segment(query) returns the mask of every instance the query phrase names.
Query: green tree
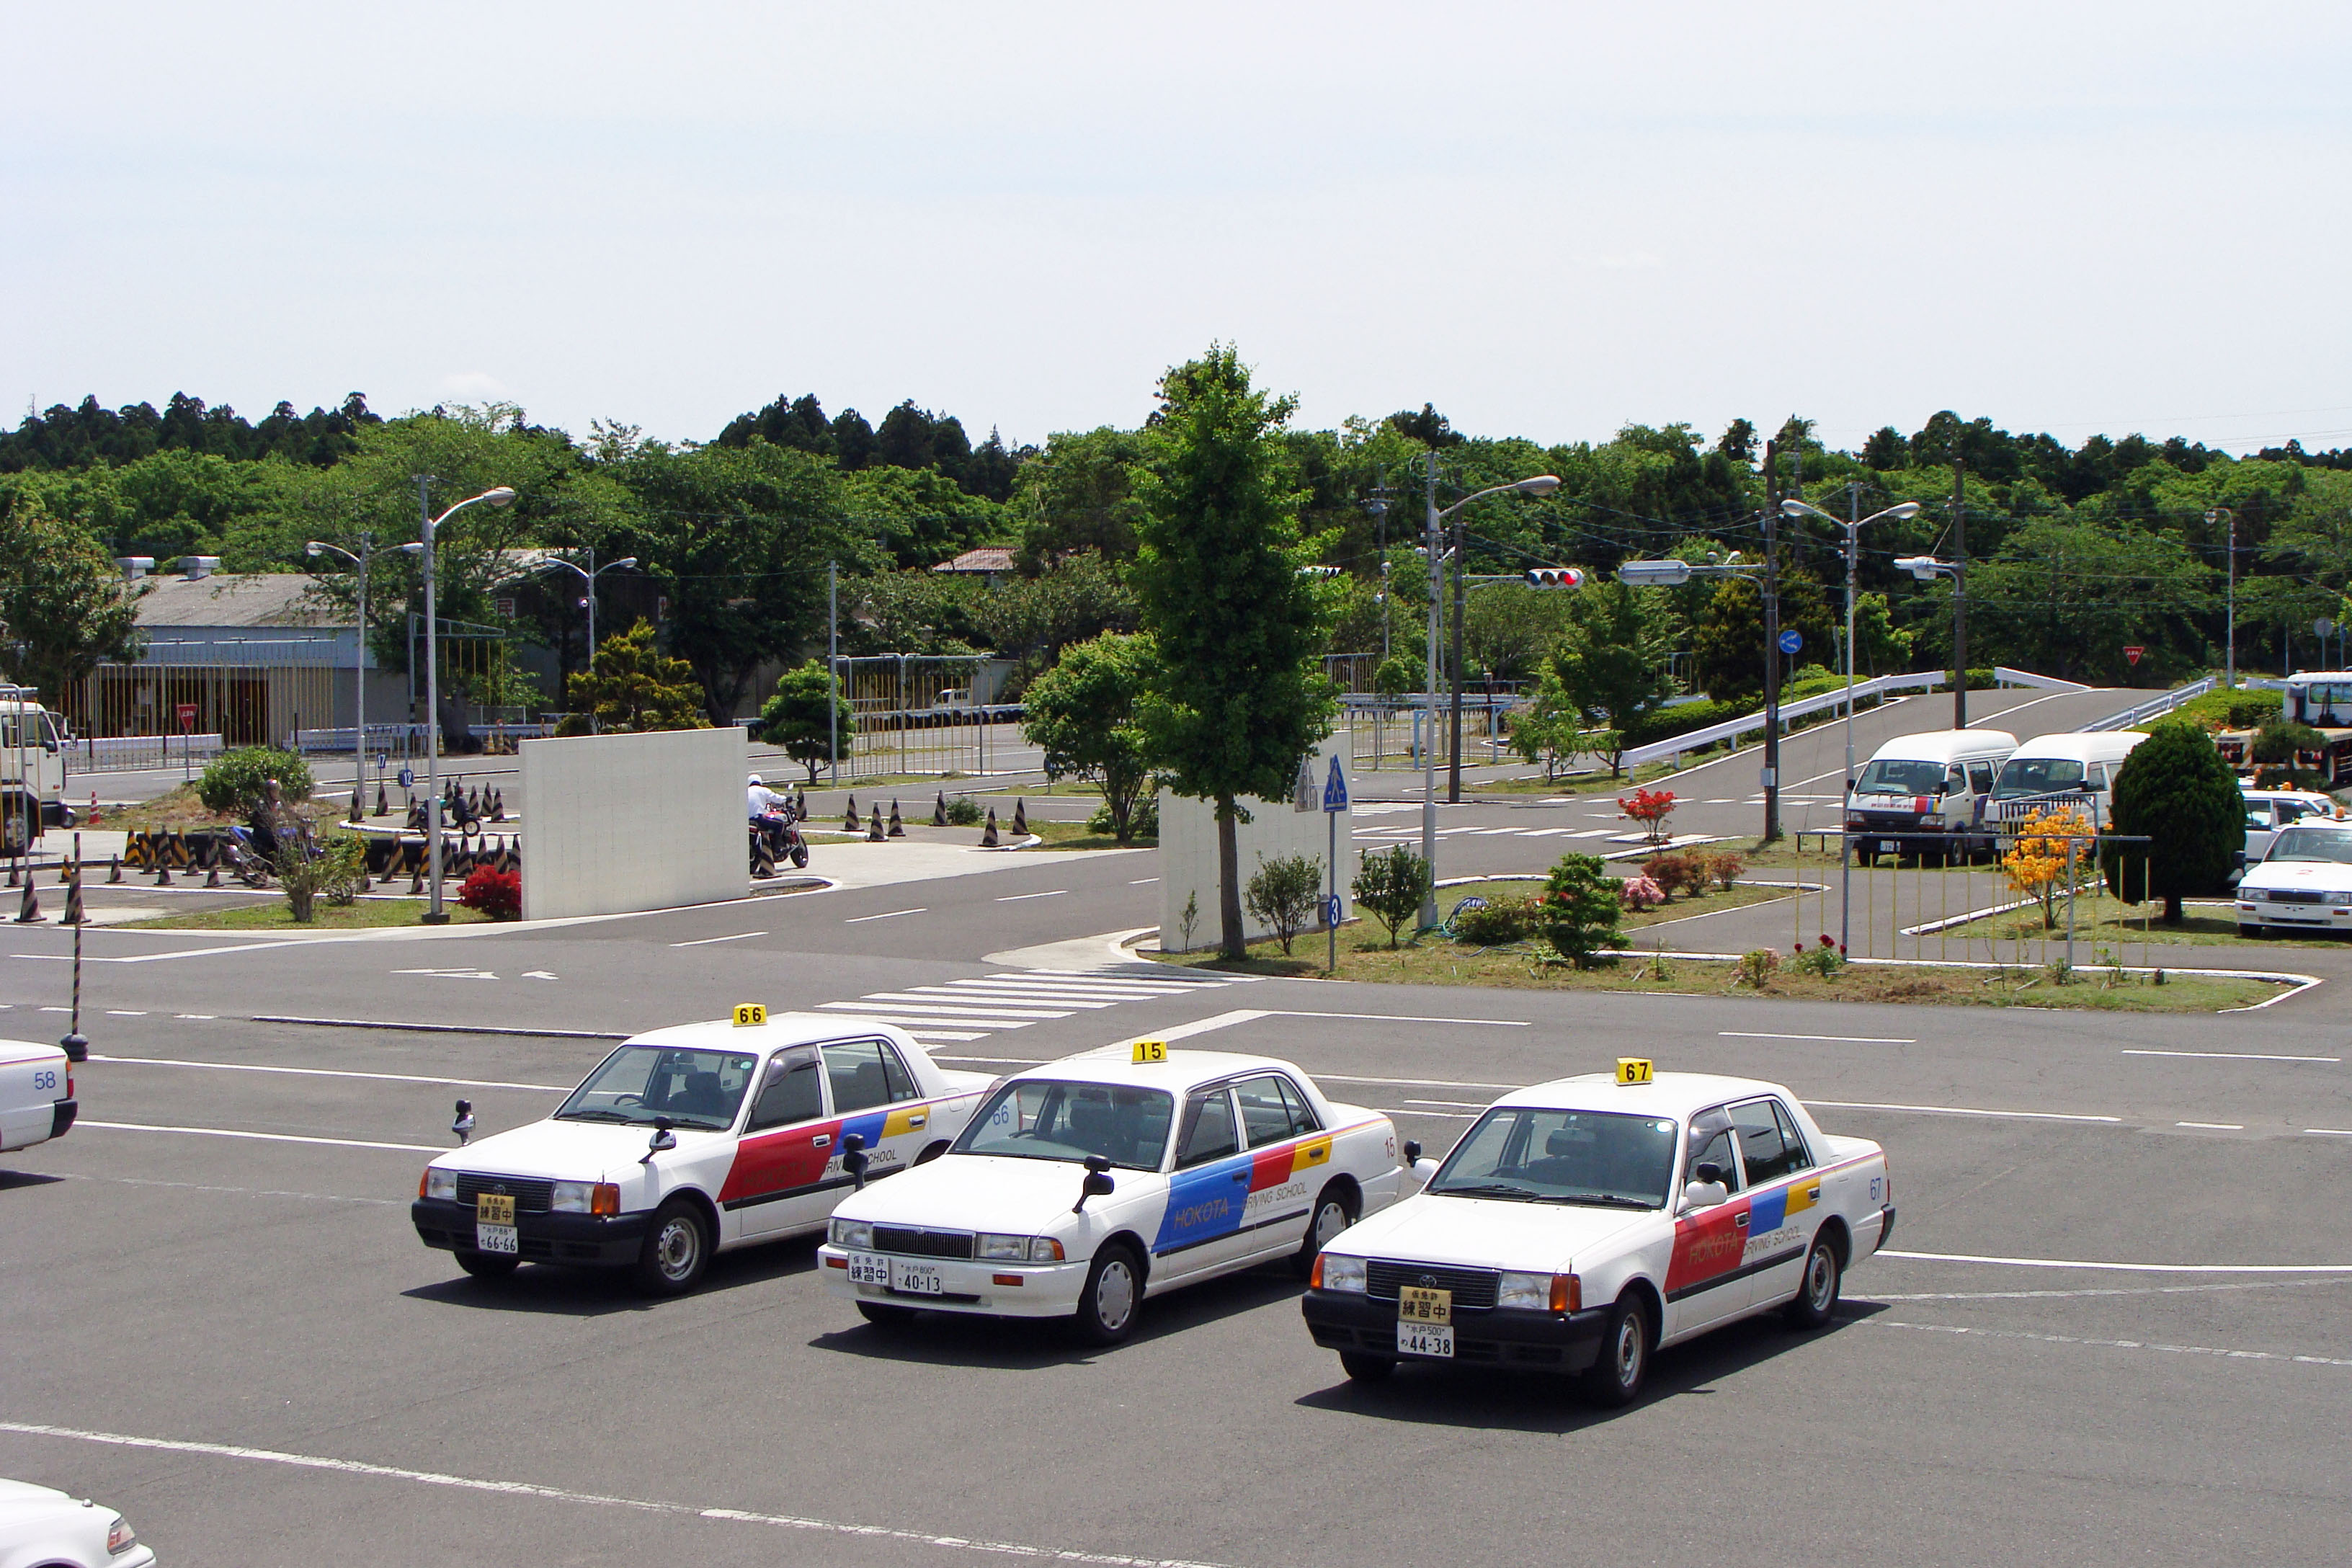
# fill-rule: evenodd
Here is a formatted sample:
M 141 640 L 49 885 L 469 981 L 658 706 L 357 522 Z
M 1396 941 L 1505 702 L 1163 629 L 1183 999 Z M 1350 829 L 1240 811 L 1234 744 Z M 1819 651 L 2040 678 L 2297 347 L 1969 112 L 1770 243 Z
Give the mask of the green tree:
M 1402 927 L 1415 917 L 1432 886 L 1431 864 L 1402 843 L 1384 852 L 1365 854 L 1350 887 L 1358 907 L 1372 913 L 1388 931 L 1390 949 L 1397 948 Z
M 1073 776 L 1093 780 L 1100 786 L 1114 837 L 1121 846 L 1131 843 L 1137 803 L 1151 777 L 1143 735 L 1136 722 L 1136 703 L 1152 679 L 1155 659 L 1149 637 L 1108 635 L 1066 647 L 1055 666 L 1030 683 L 1024 695 L 1024 736 L 1043 751 L 1043 764 L 1049 777 Z
M 1251 878 L 1245 894 L 1248 911 L 1276 932 L 1286 956 L 1290 955 L 1295 936 L 1313 922 L 1323 889 L 1323 866 L 1318 858 L 1304 855 L 1267 860 L 1261 855 L 1258 871 Z
M 1765 623 L 1760 586 L 1745 576 L 1722 579 L 1692 629 L 1695 675 L 1699 687 L 1717 701 L 1746 704 L 1760 700 L 1764 689 Z M 1834 629 L 1841 624 L 1820 582 L 1802 570 L 1783 569 L 1779 583 L 1780 629 L 1799 631 L 1807 658 L 1827 661 L 1837 645 Z
M 1895 624 L 1886 595 L 1880 593 L 1858 594 L 1855 605 L 1855 660 L 1864 678 L 1908 672 L 1916 633 Z
M 1548 875 L 1545 890 L 1537 904 L 1537 916 L 1543 934 L 1558 953 L 1580 969 L 1588 969 L 1604 950 L 1625 948 L 1629 941 L 1618 929 L 1622 911 L 1617 881 L 1606 876 L 1602 861 L 1593 857 L 1572 853 L 1563 856 Z
M 2244 805 L 2238 781 L 2202 727 L 2186 720 L 2156 724 L 2119 767 L 2112 784 L 2111 830 L 2118 836 L 2147 836 L 2145 844 L 2110 844 L 2102 849 L 2109 889 L 2128 903 L 2161 898 L 2167 924 L 2181 922 L 2183 898 L 2207 894 L 2224 887 L 2236 851 L 2243 847 Z
M 224 752 L 209 762 L 195 784 L 199 800 L 210 812 L 241 819 L 250 816 L 266 799 L 266 782 L 274 779 L 279 784 L 280 798 L 290 803 L 310 799 L 315 783 L 305 761 L 294 752 L 274 746 L 240 747 Z
M 137 626 L 137 601 L 145 590 L 126 584 L 121 572 L 84 530 L 50 515 L 37 501 L 20 495 L 0 513 L 0 668 L 16 683 L 37 688 L 51 705 L 60 701 L 66 687 L 89 674 L 101 660 L 134 658 L 142 641 Z
M 1105 427 L 1089 432 L 1055 434 L 1049 438 L 1043 451 L 1022 468 L 1013 504 L 1025 517 L 1019 555 L 1024 571 L 1034 574 L 1060 554 L 1092 550 L 1112 560 L 1126 560 L 1134 554 L 1144 510 L 1135 492 L 1135 468 L 1144 458 L 1144 435 Z
M 783 749 L 788 756 L 805 766 L 809 784 L 816 784 L 818 769 L 832 759 L 836 736 L 845 744 L 856 730 L 856 715 L 846 697 L 837 692 L 822 662 L 813 659 L 780 676 L 775 691 L 761 707 L 758 734 L 762 741 Z
M 656 650 L 653 626 L 640 619 L 629 631 L 606 638 L 599 647 L 593 670 L 574 674 L 568 683 L 567 700 L 572 710 L 558 727 L 558 734 L 575 735 L 590 732 L 592 715 L 596 728 L 615 733 L 709 728 L 698 705 L 700 693 L 691 665 Z
M 1669 692 L 1664 660 L 1648 639 L 1646 619 L 1635 589 L 1613 581 L 1595 584 L 1576 594 L 1569 623 L 1553 653 L 1545 688 L 1539 688 L 1538 700 L 1553 693 L 1550 711 L 1557 717 L 1562 705 L 1574 711 L 1584 730 L 1605 733 L 1612 775 L 1621 773 L 1625 731 L 1635 717 L 1663 700 Z
M 1243 797 L 1286 797 L 1300 759 L 1328 732 L 1333 702 L 1318 668 L 1326 619 L 1315 580 L 1300 574 L 1314 557 L 1297 523 L 1300 501 L 1278 434 L 1296 405 L 1255 389 L 1234 348 L 1215 343 L 1203 357 L 1171 370 L 1161 381 L 1151 459 L 1137 486 L 1146 511 L 1129 580 L 1160 656 L 1160 673 L 1139 710 L 1150 753 L 1178 794 L 1214 802 L 1218 835 L 1221 953 L 1235 961 L 1245 955 L 1236 836 Z

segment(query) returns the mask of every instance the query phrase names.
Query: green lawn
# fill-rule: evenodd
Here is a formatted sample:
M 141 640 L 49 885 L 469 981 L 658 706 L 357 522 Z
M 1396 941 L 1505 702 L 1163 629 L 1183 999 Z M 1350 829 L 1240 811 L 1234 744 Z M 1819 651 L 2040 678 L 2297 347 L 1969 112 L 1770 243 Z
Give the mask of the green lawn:
M 1088 850 L 1127 847 L 1157 848 L 1158 838 L 1138 837 L 1130 846 L 1120 846 L 1112 834 L 1094 832 L 1085 822 L 1032 820 L 1028 824 L 1029 831 L 1042 839 L 1041 848 L 1055 850 Z M 1000 815 L 1000 828 L 1009 836 L 1010 825 Z
M 307 924 L 294 922 L 288 902 L 281 898 L 120 923 L 124 927 L 205 931 L 331 931 L 420 925 L 429 901 L 423 899 L 364 899 L 349 905 L 336 906 L 320 901 L 314 907 L 315 919 Z M 488 917 L 451 903 L 445 905 L 452 923 L 483 923 Z

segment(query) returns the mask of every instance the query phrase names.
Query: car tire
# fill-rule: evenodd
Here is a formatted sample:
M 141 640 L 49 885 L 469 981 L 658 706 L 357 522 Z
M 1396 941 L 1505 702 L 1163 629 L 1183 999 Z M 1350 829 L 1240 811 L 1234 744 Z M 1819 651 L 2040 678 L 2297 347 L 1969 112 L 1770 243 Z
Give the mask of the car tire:
M 1396 1371 L 1397 1362 L 1392 1358 L 1355 1352 L 1340 1352 L 1339 1356 L 1342 1370 L 1350 1380 L 1360 1383 L 1371 1384 L 1386 1381 Z
M 2242 938 L 2257 938 L 2262 934 L 2263 929 L 2259 924 L 2242 923 L 2238 924 L 2238 933 Z
M 457 1251 L 455 1255 L 458 1266 L 470 1277 L 482 1279 L 499 1279 L 511 1276 L 519 1267 L 520 1259 L 517 1256 L 499 1253 L 488 1253 L 469 1249 Z
M 916 1309 L 891 1304 L 861 1300 L 856 1303 L 858 1311 L 868 1323 L 879 1329 L 900 1329 L 911 1324 L 916 1317 Z
M 1638 1299 L 1629 1294 L 1618 1300 L 1606 1324 L 1599 1353 L 1591 1366 L 1581 1374 L 1582 1390 L 1594 1403 L 1610 1407 L 1622 1407 L 1636 1400 L 1645 1381 L 1654 1342 L 1649 1317 Z
M 1130 1247 L 1114 1243 L 1098 1251 L 1091 1266 L 1073 1319 L 1081 1336 L 1094 1344 L 1107 1346 L 1120 1342 L 1131 1333 L 1140 1308 L 1144 1283 L 1142 1267 Z
M 1299 1251 L 1291 1258 L 1293 1270 L 1302 1279 L 1309 1276 L 1317 1256 L 1329 1241 L 1357 1220 L 1352 1193 L 1345 1184 L 1336 1182 L 1328 1185 L 1318 1195 Z
M 674 1198 L 658 1209 L 649 1226 L 634 1274 L 638 1288 L 650 1294 L 675 1295 L 689 1291 L 699 1282 L 708 1266 L 711 1249 L 709 1226 L 702 1214 L 688 1199 Z
M 1831 1321 L 1841 1295 L 1843 1269 L 1836 1248 L 1827 1237 L 1816 1237 L 1805 1261 L 1797 1293 L 1783 1310 L 1784 1321 L 1792 1328 L 1806 1330 L 1820 1329 Z

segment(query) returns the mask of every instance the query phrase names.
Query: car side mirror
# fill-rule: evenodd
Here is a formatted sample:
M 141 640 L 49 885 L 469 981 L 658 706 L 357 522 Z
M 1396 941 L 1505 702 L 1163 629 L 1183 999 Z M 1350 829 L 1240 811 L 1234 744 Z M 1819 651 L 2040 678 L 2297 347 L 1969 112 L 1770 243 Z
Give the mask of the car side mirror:
M 861 1133 L 846 1133 L 841 1141 L 841 1162 L 844 1171 L 850 1175 L 857 1191 L 863 1189 L 870 1162 L 869 1157 L 864 1151 L 865 1141 Z
M 1439 1172 L 1440 1166 L 1436 1160 L 1424 1158 L 1412 1163 L 1412 1173 L 1424 1189 Z
M 647 1152 L 640 1160 L 641 1164 L 648 1163 L 655 1154 L 675 1148 L 677 1143 L 673 1129 L 675 1124 L 667 1117 L 656 1117 L 654 1124 L 655 1130 L 649 1139 Z
M 1686 1184 L 1684 1194 L 1685 1205 L 1687 1209 L 1697 1209 L 1717 1206 L 1728 1201 L 1729 1194 L 1727 1187 L 1720 1181 L 1696 1180 Z
M 1408 1167 L 1416 1166 L 1421 1163 L 1423 1155 L 1423 1146 L 1418 1140 L 1406 1140 L 1402 1145 L 1403 1161 Z
M 1082 1213 L 1087 1199 L 1110 1195 L 1115 1191 L 1115 1181 L 1109 1173 L 1111 1163 L 1107 1157 L 1097 1154 L 1089 1154 L 1083 1160 L 1087 1174 L 1082 1179 L 1080 1197 L 1071 1212 Z

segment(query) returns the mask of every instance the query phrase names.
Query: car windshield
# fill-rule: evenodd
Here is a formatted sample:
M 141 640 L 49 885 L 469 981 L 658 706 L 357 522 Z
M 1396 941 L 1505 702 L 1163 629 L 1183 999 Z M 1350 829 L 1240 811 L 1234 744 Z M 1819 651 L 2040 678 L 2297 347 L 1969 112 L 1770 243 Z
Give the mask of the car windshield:
M 1944 763 L 1929 761 L 1896 759 L 1877 759 L 1871 762 L 1861 774 L 1856 787 L 1858 794 L 1911 795 L 1940 795 L 1945 776 Z
M 2084 765 L 2077 760 L 2062 758 L 2013 758 L 2003 763 L 1993 793 L 1996 799 L 2045 795 L 2081 787 L 2085 778 Z
M 2329 862 L 2352 865 L 2352 833 L 2338 828 L 2298 827 L 2281 831 L 2265 859 L 2273 861 Z
M 1583 1110 L 1513 1108 L 1489 1110 L 1463 1140 L 1427 1187 L 1430 1193 L 1537 1202 L 1653 1209 L 1665 1205 L 1675 1156 L 1676 1122 L 1669 1119 Z
M 1121 1168 L 1157 1171 L 1160 1166 L 1173 1114 L 1173 1097 L 1164 1090 L 1087 1082 L 1024 1079 L 1003 1086 L 977 1114 L 953 1147 L 954 1152 L 1073 1162 L 1098 1154 Z
M 731 1125 L 756 1066 L 756 1057 L 730 1052 L 624 1046 L 608 1056 L 555 1114 L 555 1119 L 648 1125 L 663 1117 L 677 1127 L 720 1131 Z

